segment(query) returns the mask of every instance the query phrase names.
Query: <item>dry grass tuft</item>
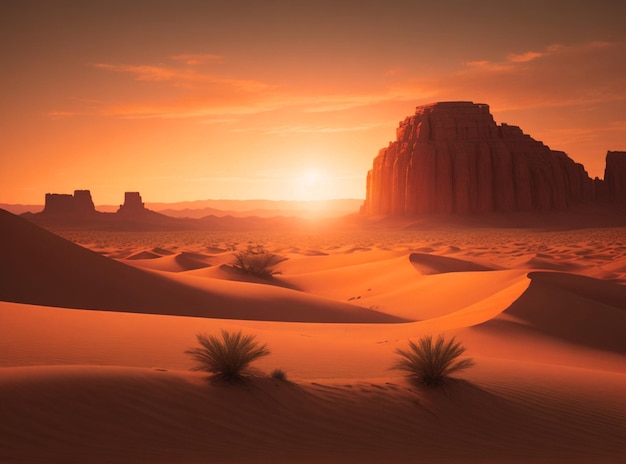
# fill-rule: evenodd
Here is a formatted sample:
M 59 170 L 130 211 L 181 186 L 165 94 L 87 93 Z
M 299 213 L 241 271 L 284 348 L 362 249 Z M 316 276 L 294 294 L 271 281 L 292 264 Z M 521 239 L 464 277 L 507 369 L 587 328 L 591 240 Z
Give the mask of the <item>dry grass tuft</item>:
M 287 374 L 283 369 L 277 368 L 271 372 L 271 378 L 282 381 L 287 381 Z
M 197 334 L 197 341 L 202 346 L 189 349 L 184 352 L 190 355 L 199 363 L 191 370 L 210 372 L 220 377 L 227 382 L 235 382 L 241 380 L 248 372 L 250 364 L 260 358 L 271 354 L 265 344 L 261 345 L 256 341 L 254 335 L 243 335 L 241 331 L 234 333 L 222 329 L 221 339 L 213 335 Z
M 466 350 L 454 337 L 447 341 L 440 335 L 435 343 L 432 336 L 428 335 L 419 339 L 417 343 L 409 340 L 409 348 L 406 350 L 397 348 L 395 352 L 401 357 L 392 369 L 402 370 L 407 372 L 418 381 L 428 386 L 434 386 L 441 385 L 452 374 L 470 367 L 474 365 L 472 358 L 458 359 Z
M 270 268 L 281 260 L 278 257 L 272 253 L 268 252 L 262 245 L 248 245 L 245 250 L 239 251 L 234 254 L 235 260 L 233 264 L 234 268 L 247 274 L 265 278 L 271 277 L 273 275 L 277 273 Z

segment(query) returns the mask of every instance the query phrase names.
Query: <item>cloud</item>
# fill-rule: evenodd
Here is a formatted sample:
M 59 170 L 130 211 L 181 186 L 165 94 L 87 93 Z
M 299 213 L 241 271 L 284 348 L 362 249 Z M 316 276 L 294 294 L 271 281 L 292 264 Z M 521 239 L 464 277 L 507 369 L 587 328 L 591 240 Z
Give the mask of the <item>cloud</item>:
M 290 89 L 252 80 L 230 79 L 204 75 L 177 74 L 170 70 L 153 67 L 122 65 L 99 65 L 103 69 L 129 73 L 140 81 L 172 81 L 171 85 L 182 88 L 188 92 L 189 96 L 174 98 L 168 103 L 158 103 L 153 99 L 135 103 L 125 102 L 109 105 L 100 112 L 105 115 L 139 119 L 158 118 L 164 119 L 199 118 L 208 118 L 207 122 L 213 120 L 231 120 L 233 116 L 249 115 L 290 108 L 309 113 L 336 112 L 394 101 L 412 101 L 427 98 L 428 92 L 416 87 L 387 87 L 377 91 L 348 94 L 344 93 L 303 92 L 298 89 Z M 346 131 L 341 128 L 336 131 Z M 316 132 L 322 131 L 317 127 Z
M 174 71 L 163 67 L 142 65 L 132 65 L 122 64 L 118 65 L 103 63 L 96 63 L 93 67 L 110 71 L 128 73 L 134 75 L 136 80 L 143 81 L 170 81 L 177 77 L 181 77 L 180 73 Z
M 502 110 L 555 107 L 603 103 L 626 99 L 626 95 L 623 90 L 626 86 L 626 62 L 622 59 L 626 52 L 626 43 L 591 42 L 581 44 L 567 45 L 553 44 L 540 51 L 531 51 L 507 55 L 502 61 L 477 61 L 467 62 L 457 73 L 443 77 L 437 82 L 439 94 L 465 94 L 476 95 Z
M 314 97 L 303 97 L 299 104 L 304 107 L 304 111 L 314 113 L 341 111 L 391 102 L 412 101 L 418 101 L 427 99 L 433 96 L 433 92 L 420 82 L 415 82 L 411 83 L 403 82 L 402 84 L 394 83 L 373 91 L 350 94 L 341 93 L 321 95 Z
M 393 123 L 385 122 L 359 124 L 351 126 L 334 126 L 312 125 L 286 125 L 271 127 L 244 127 L 231 129 L 231 132 L 261 132 L 265 134 L 270 134 L 325 133 L 333 133 L 354 132 L 367 131 L 377 127 L 379 127 L 395 123 L 395 120 Z
M 432 72 L 414 78 L 396 82 L 386 92 L 379 95 L 380 99 L 424 101 L 463 100 L 484 101 L 501 111 L 567 107 L 581 105 L 609 104 L 613 102 L 626 101 L 626 62 L 623 58 L 626 54 L 626 43 L 619 42 L 593 41 L 579 44 L 552 44 L 540 49 L 506 54 L 499 60 L 475 60 L 463 62 L 456 71 L 445 73 Z
M 150 119 L 215 118 L 269 111 L 275 107 L 269 100 L 268 96 L 273 89 L 273 85 L 254 79 L 244 79 L 205 71 L 197 68 L 196 64 L 203 62 L 217 62 L 222 60 L 221 55 L 195 54 L 180 54 L 170 58 L 177 63 L 164 65 L 96 63 L 92 65 L 96 69 L 128 75 L 140 85 L 130 98 L 101 105 L 98 111 L 101 115 L 133 119 Z M 152 88 L 141 85 L 147 82 L 164 86 L 163 91 L 158 93 Z
M 236 118 L 207 118 L 209 119 L 205 119 L 201 122 L 204 124 L 210 125 L 214 125 L 231 124 L 236 122 L 239 120 Z
M 178 61 L 190 66 L 195 66 L 209 63 L 216 64 L 220 64 L 224 62 L 223 56 L 216 54 L 181 54 L 179 55 L 175 55 L 170 57 L 171 60 Z
M 507 56 L 507 61 L 515 63 L 525 63 L 545 56 L 545 53 L 529 51 L 519 54 L 511 54 Z
M 460 72 L 488 72 L 492 73 L 503 72 L 514 72 L 519 70 L 521 65 L 547 56 L 558 51 L 562 48 L 557 45 L 551 45 L 541 52 L 533 51 L 528 51 L 520 53 L 509 53 L 503 60 L 499 61 L 479 60 L 469 61 L 465 63 L 466 69 Z
M 217 182 L 226 183 L 238 182 L 245 183 L 256 183 L 263 182 L 274 181 L 282 178 L 278 177 L 260 176 L 254 177 L 232 176 L 229 177 L 225 176 L 220 177 L 214 176 L 207 176 L 205 177 L 196 177 L 186 178 L 186 180 L 193 182 L 208 182 L 213 183 Z
M 553 129 L 552 132 L 561 140 L 566 140 L 571 143 L 584 142 L 591 140 L 595 140 L 599 134 L 606 136 L 611 134 L 620 135 L 626 133 L 626 121 L 622 120 L 612 121 L 605 125 L 578 126 L 559 129 Z
M 466 71 L 473 72 L 487 72 L 491 73 L 496 72 L 510 71 L 514 69 L 514 66 L 507 62 L 500 63 L 496 62 L 492 62 L 485 60 L 477 60 L 473 61 L 466 62 L 467 67 Z
M 94 63 L 92 67 L 104 71 L 129 75 L 137 84 L 148 83 L 163 85 L 172 90 L 158 94 L 150 87 L 140 87 L 127 98 L 101 106 L 98 112 L 102 115 L 141 119 L 153 118 L 157 119 L 206 118 L 213 120 L 290 108 L 307 113 L 337 112 L 395 101 L 413 101 L 426 98 L 428 93 L 415 87 L 400 87 L 393 84 L 367 91 L 355 92 L 342 92 L 341 87 L 348 88 L 351 83 L 338 81 L 335 87 L 317 88 L 290 87 L 295 80 L 288 80 L 279 85 L 257 79 L 248 79 L 207 71 L 197 66 L 204 63 L 224 63 L 223 55 L 184 53 L 168 57 L 173 63 L 159 64 L 108 63 Z M 405 70 L 402 66 L 388 69 L 383 77 L 394 82 Z M 317 133 L 324 128 L 316 128 Z M 344 127 L 336 131 L 346 131 Z
M 206 121 L 210 121 L 213 117 L 228 116 L 239 116 L 266 112 L 277 108 L 276 106 L 259 104 L 238 105 L 234 104 L 226 105 L 215 105 L 210 102 L 203 103 L 197 102 L 193 104 L 167 105 L 161 105 L 148 103 L 144 104 L 124 104 L 112 105 L 101 110 L 101 114 L 107 116 L 115 116 L 127 119 L 175 119 L 204 118 L 209 117 Z M 217 118 L 223 121 L 230 118 Z
M 199 72 L 195 69 L 191 68 L 179 68 L 163 66 L 122 64 L 96 63 L 93 67 L 108 71 L 125 73 L 130 74 L 138 81 L 170 82 L 171 86 L 193 88 L 199 85 L 223 85 L 233 87 L 243 91 L 255 92 L 269 89 L 271 86 L 260 81 L 251 79 L 240 79 L 232 78 L 206 73 Z
M 626 55 L 626 44 L 617 42 L 591 42 L 580 44 L 552 44 L 541 49 L 504 54 L 501 60 L 475 60 L 461 63 L 456 71 L 441 73 L 431 70 L 429 75 L 424 73 L 406 79 L 410 71 L 401 67 L 391 68 L 371 80 L 368 90 L 348 91 L 350 83 L 337 80 L 331 85 L 311 89 L 293 85 L 287 80 L 280 84 L 268 80 L 250 79 L 203 71 L 195 63 L 221 62 L 221 55 L 183 54 L 171 57 L 175 63 L 170 65 L 121 64 L 99 63 L 94 65 L 97 69 L 126 74 L 138 82 L 151 82 L 178 89 L 175 96 L 147 94 L 142 101 L 113 103 L 101 109 L 101 114 L 129 118 L 206 118 L 210 121 L 285 109 L 311 113 L 329 113 L 401 102 L 422 102 L 459 99 L 486 102 L 499 111 L 592 104 L 626 99 L 626 65 L 622 57 Z M 352 126 L 338 127 L 292 125 L 283 129 L 289 131 L 312 132 L 360 130 Z

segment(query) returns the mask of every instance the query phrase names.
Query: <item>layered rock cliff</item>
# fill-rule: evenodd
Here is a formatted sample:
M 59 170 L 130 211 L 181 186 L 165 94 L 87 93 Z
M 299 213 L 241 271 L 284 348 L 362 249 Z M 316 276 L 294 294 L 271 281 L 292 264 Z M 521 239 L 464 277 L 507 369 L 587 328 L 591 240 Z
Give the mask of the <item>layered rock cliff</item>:
M 463 214 L 501 212 L 562 210 L 577 202 L 594 199 L 594 184 L 581 164 L 576 163 L 563 152 L 555 151 L 527 135 L 518 127 L 505 124 L 497 125 L 489 111 L 488 105 L 469 102 L 444 102 L 418 107 L 415 114 L 403 120 L 397 130 L 397 139 L 379 152 L 367 177 L 367 193 L 362 212 L 373 215 L 411 215 L 425 213 L 454 213 Z
M 607 199 L 613 203 L 626 203 L 626 152 L 620 151 L 607 151 L 604 179 L 605 188 Z

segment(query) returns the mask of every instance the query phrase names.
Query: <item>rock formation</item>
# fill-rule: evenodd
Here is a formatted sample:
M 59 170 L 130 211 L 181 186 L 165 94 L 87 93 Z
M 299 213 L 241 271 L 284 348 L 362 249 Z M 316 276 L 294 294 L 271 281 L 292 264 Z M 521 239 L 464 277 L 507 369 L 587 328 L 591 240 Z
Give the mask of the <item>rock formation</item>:
M 65 215 L 82 215 L 94 213 L 96 210 L 89 190 L 75 190 L 73 195 L 69 194 L 63 194 L 47 193 L 45 196 L 45 205 L 43 213 L 56 215 L 60 214 Z
M 124 204 L 120 206 L 119 210 L 117 212 L 118 214 L 131 215 L 140 214 L 147 210 L 146 209 L 139 192 L 125 192 L 125 197 Z
M 139 192 L 125 192 L 125 200 L 116 213 L 96 211 L 89 190 L 76 190 L 73 195 L 65 194 L 46 194 L 46 203 L 44 211 L 40 213 L 22 213 L 23 217 L 43 227 L 49 227 L 57 229 L 67 227 L 100 230 L 122 230 L 126 231 L 151 230 L 184 230 L 205 229 L 205 224 L 198 220 L 183 218 L 174 218 L 150 210 L 145 207 Z
M 604 180 L 606 195 L 609 202 L 616 203 L 626 203 L 626 152 L 620 151 L 608 151 L 606 157 L 606 164 L 604 176 Z
M 594 184 L 581 164 L 576 163 L 563 152 L 555 151 L 525 134 L 519 127 L 495 123 L 487 105 L 468 102 L 444 102 L 418 107 L 414 115 L 406 118 L 397 129 L 397 140 L 379 152 L 368 175 L 366 199 L 361 212 L 372 215 L 412 215 L 424 213 L 451 213 L 464 214 L 502 212 L 562 210 L 577 202 L 594 199 Z M 624 169 L 623 161 L 616 161 L 613 171 Z M 625 177 L 622 173 L 618 185 L 624 185 Z

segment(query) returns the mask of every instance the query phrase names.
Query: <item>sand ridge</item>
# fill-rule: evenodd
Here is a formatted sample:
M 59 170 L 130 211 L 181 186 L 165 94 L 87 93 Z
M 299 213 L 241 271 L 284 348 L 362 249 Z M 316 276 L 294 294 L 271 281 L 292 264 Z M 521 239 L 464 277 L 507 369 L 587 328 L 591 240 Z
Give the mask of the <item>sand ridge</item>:
M 261 378 L 233 387 L 208 382 L 196 373 L 138 368 L 71 366 L 67 367 L 7 368 L 0 382 L 0 390 L 7 403 L 3 405 L 2 458 L 20 461 L 25 455 L 32 459 L 49 459 L 54 449 L 54 461 L 85 459 L 95 462 L 127 462 L 136 459 L 167 462 L 201 459 L 224 462 L 414 462 L 414 455 L 444 463 L 466 462 L 468 455 L 480 462 L 590 462 L 579 458 L 591 455 L 601 463 L 622 457 L 624 404 L 608 401 L 625 382 L 599 373 L 590 381 L 580 381 L 584 373 L 572 371 L 554 376 L 540 367 L 527 367 L 516 372 L 527 376 L 507 384 L 486 381 L 480 386 L 467 382 L 452 383 L 441 391 L 422 390 L 400 379 L 381 383 L 362 381 L 338 384 L 315 382 L 294 384 Z M 527 377 L 540 375 L 548 386 L 538 393 Z M 44 384 L 47 391 L 33 399 L 32 386 Z M 561 391 L 574 388 L 574 393 L 564 397 Z

